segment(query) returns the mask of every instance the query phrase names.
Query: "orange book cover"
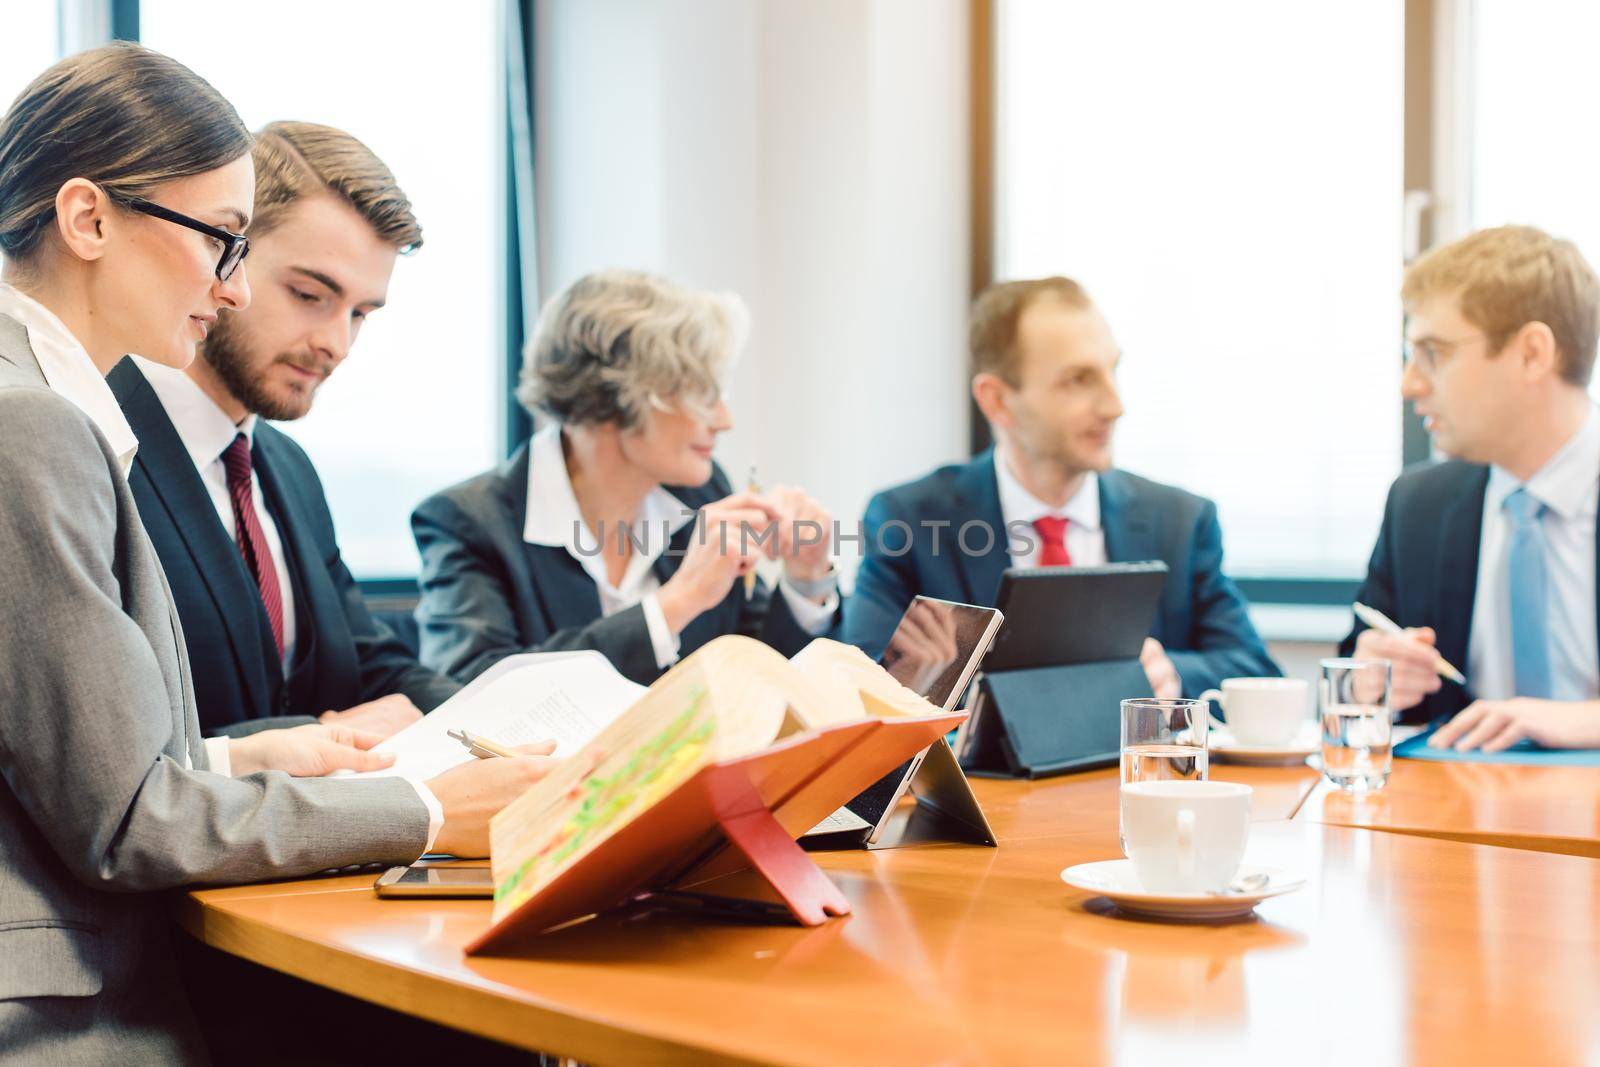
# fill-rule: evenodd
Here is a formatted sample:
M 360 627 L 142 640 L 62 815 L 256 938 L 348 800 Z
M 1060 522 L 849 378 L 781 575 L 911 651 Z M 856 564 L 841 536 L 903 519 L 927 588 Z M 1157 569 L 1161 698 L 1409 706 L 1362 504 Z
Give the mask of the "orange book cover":
M 792 662 L 748 637 L 724 637 L 697 651 L 656 683 L 638 703 L 561 768 L 496 817 L 491 826 L 491 860 L 497 889 L 493 925 L 467 952 L 501 951 L 540 931 L 623 903 L 636 893 L 754 865 L 803 922 L 818 922 L 849 907 L 793 839 L 955 726 L 964 715 L 941 712 L 901 687 L 853 648 L 819 640 Z

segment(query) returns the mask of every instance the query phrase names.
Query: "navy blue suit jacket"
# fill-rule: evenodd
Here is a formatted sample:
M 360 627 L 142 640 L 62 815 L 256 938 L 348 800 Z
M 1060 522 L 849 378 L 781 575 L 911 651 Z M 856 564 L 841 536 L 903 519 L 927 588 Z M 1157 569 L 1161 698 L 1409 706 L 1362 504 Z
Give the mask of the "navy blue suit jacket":
M 1478 572 L 1484 501 L 1489 475 L 1488 466 L 1457 461 L 1420 464 L 1403 472 L 1389 492 L 1379 534 L 1358 599 L 1405 627 L 1433 627 L 1439 653 L 1457 668 L 1466 671 Z M 1402 709 L 1402 722 L 1425 722 L 1456 713 L 1468 703 L 1468 691 L 1446 680 L 1440 690 L 1412 709 Z M 1358 634 L 1367 627 L 1358 622 L 1341 645 L 1341 654 L 1352 655 Z M 1600 564 L 1600 542 L 1597 538 L 1597 568 Z M 1597 595 L 1597 619 L 1600 615 L 1600 599 Z
M 265 727 L 305 724 L 324 711 L 341 709 L 399 692 L 428 712 L 461 688 L 459 684 L 423 668 L 398 637 L 371 616 L 340 554 L 322 485 L 308 457 L 295 442 L 263 421 L 257 421 L 251 455 L 268 506 L 282 539 L 294 588 L 296 629 L 295 664 L 287 679 L 255 581 L 220 519 L 199 474 L 156 393 L 131 359 L 124 359 L 107 378 L 139 442 L 129 481 L 143 522 L 162 563 L 182 625 L 201 725 L 207 734 L 241 734 Z
M 981 605 L 994 605 L 1002 573 L 1010 564 L 992 448 L 968 463 L 943 467 L 923 478 L 876 494 L 868 506 L 863 527 L 865 555 L 853 595 L 845 602 L 844 638 L 878 657 L 907 606 L 916 594 Z M 1225 677 L 1280 675 L 1249 620 L 1244 599 L 1222 570 L 1222 536 L 1212 501 L 1115 469 L 1100 475 L 1101 514 L 1109 562 L 1163 560 L 1170 570 L 1151 635 L 1162 643 L 1180 675 L 1184 696 L 1195 697 Z M 968 555 L 956 546 L 960 526 L 974 519 L 986 523 L 997 533 L 989 552 Z M 910 552 L 897 556 L 883 551 L 878 538 L 886 522 L 907 522 L 914 533 Z M 905 539 L 897 526 L 883 536 L 891 552 L 899 550 Z M 987 539 L 973 531 L 966 543 L 981 548 Z
M 412 528 L 421 559 L 421 598 L 417 611 L 424 662 L 465 682 L 514 653 L 590 649 L 601 651 L 622 674 L 644 685 L 660 676 L 642 607 L 637 604 L 610 616 L 602 616 L 598 589 L 583 567 L 565 547 L 530 544 L 523 539 L 528 501 L 529 447 L 527 443 L 496 468 L 430 497 L 413 511 Z M 795 654 L 813 639 L 794 619 L 784 598 L 760 583 L 749 601 L 738 581 L 721 603 L 692 620 L 679 636 L 680 656 L 686 656 L 719 635 L 739 633 L 757 637 L 786 655 Z M 698 509 L 732 492 L 726 476 L 718 466 L 706 486 L 667 488 L 686 508 Z M 653 565 L 655 576 L 664 585 L 676 571 L 695 528 L 692 522 L 679 530 Z

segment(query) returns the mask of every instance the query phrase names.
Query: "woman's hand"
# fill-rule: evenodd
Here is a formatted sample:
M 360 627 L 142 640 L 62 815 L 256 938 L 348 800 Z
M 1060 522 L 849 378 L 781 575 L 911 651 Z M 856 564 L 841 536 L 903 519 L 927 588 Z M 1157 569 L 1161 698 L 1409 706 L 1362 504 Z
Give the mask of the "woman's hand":
M 383 740 L 382 735 L 338 725 L 305 725 L 286 729 L 267 730 L 242 738 L 230 739 L 228 749 L 232 772 L 235 777 L 260 771 L 277 770 L 298 777 L 321 777 L 338 770 L 369 771 L 384 769 L 394 763 L 394 755 L 387 753 L 379 754 L 368 751 Z
M 778 517 L 779 537 L 775 548 L 768 557 L 782 560 L 787 577 L 795 581 L 812 582 L 825 578 L 832 568 L 831 554 L 832 518 L 829 512 L 801 488 L 789 486 L 776 486 L 763 495 Z
M 670 580 L 656 593 L 670 632 L 678 634 L 699 615 L 720 603 L 728 595 L 735 581 L 754 568 L 761 557 L 770 553 L 780 537 L 778 512 L 764 498 L 752 493 L 738 492 L 701 509 L 684 558 Z
M 426 784 L 441 806 L 444 820 L 434 846 L 434 851 L 465 857 L 489 856 L 489 821 L 505 806 L 515 800 L 563 761 L 551 756 L 556 746 L 552 740 L 516 748 L 516 757 L 499 757 L 467 761 L 429 780 Z

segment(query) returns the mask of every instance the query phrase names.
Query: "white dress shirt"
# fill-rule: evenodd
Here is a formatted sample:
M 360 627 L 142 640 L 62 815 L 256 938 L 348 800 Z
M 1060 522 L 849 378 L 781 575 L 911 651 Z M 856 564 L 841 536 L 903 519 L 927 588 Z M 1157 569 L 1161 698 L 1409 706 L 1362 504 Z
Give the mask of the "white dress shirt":
M 1596 515 L 1600 500 L 1600 410 L 1592 406 L 1580 431 L 1524 484 L 1528 493 L 1548 508 L 1541 519 L 1546 545 L 1552 699 L 1569 701 L 1600 699 L 1600 661 L 1597 657 L 1596 584 Z M 1508 471 L 1492 466 L 1485 493 L 1477 581 L 1469 641 L 1467 675 L 1478 698 L 1495 700 L 1515 697 L 1507 563 L 1513 522 L 1502 506 L 1507 496 L 1521 485 Z
M 135 362 L 157 395 L 198 472 L 229 539 L 237 545 L 237 524 L 222 456 L 238 434 L 243 433 L 252 446 L 257 416 L 249 414 L 236 425 L 187 373 L 135 355 Z M 292 663 L 296 637 L 295 606 L 292 583 L 280 532 L 267 506 L 259 477 L 252 467 L 252 503 L 265 538 L 279 586 L 283 610 L 283 673 L 287 677 Z
M 27 331 L 30 345 L 50 389 L 71 402 L 88 416 L 107 439 L 126 478 L 137 448 L 137 440 L 107 382 L 82 345 L 57 316 L 41 304 L 8 284 L 0 282 L 0 313 L 20 322 Z
M 1024 568 L 1037 566 L 1043 547 L 1042 537 L 1032 525 L 1038 518 L 1053 517 L 1068 519 L 1064 543 L 1073 566 L 1097 566 L 1107 563 L 1104 532 L 1102 527 L 1097 473 L 1087 472 L 1083 483 L 1063 507 L 1053 508 L 1027 490 L 1011 469 L 1006 445 L 996 445 L 994 455 L 1001 511 L 1006 529 L 996 536 L 1008 536 L 1008 553 L 1013 567 Z
M 658 668 L 666 669 L 678 660 L 681 639 L 669 629 L 657 595 L 661 584 L 652 567 L 667 548 L 673 534 L 694 519 L 694 512 L 660 485 L 646 495 L 632 528 L 634 548 L 620 583 L 610 582 L 604 555 L 597 550 L 596 534 L 585 525 L 568 473 L 559 424 L 538 431 L 530 441 L 528 487 L 524 539 L 529 544 L 564 548 L 579 562 L 598 590 L 602 616 L 608 617 L 638 604 L 642 607 Z M 835 589 L 821 605 L 805 597 L 784 579 L 779 586 L 797 624 L 813 636 L 825 632 L 840 601 Z M 614 544 L 619 532 L 611 528 L 605 531 L 607 541 Z
M 106 438 L 117 457 L 123 476 L 128 474 L 137 450 L 137 439 L 108 384 L 80 342 L 53 312 L 7 283 L 0 282 L 0 313 L 20 322 L 27 331 L 30 345 L 50 389 L 82 410 Z M 204 739 L 211 770 L 225 776 L 232 776 L 227 738 Z

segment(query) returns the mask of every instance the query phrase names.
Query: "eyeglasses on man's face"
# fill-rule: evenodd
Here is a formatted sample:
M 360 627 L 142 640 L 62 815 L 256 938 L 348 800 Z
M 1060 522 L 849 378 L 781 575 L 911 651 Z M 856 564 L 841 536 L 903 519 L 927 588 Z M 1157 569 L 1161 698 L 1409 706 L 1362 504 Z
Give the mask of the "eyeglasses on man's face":
M 1405 344 L 1405 358 L 1407 365 L 1415 365 L 1427 375 L 1432 376 L 1441 364 L 1459 349 L 1477 342 L 1489 340 L 1485 335 L 1479 334 L 1472 337 L 1452 341 L 1434 338 L 1425 338 L 1415 341 L 1407 340 Z
M 138 197 L 124 197 L 119 201 L 132 210 L 188 228 L 218 241 L 221 249 L 215 273 L 218 281 L 227 282 L 249 252 L 249 242 L 247 237 L 205 223 L 193 218 Z

